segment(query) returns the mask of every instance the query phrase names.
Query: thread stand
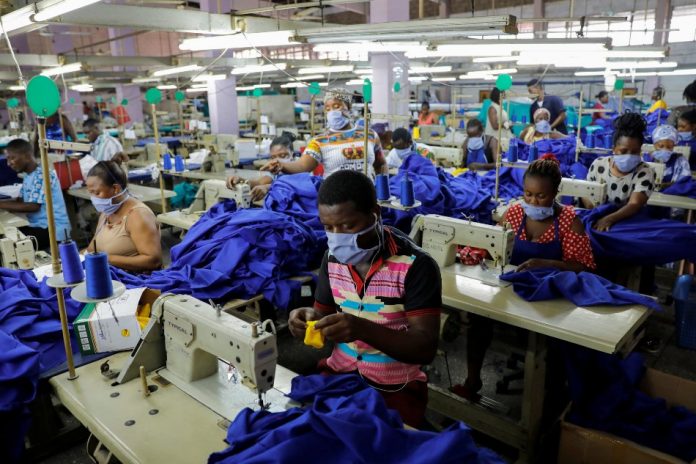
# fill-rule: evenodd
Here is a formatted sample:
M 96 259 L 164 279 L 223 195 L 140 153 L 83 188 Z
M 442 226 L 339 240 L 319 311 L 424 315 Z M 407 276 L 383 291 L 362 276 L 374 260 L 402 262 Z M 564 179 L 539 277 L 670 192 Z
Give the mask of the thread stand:
M 120 297 L 125 292 L 126 288 L 124 284 L 120 282 L 112 280 L 113 290 L 113 294 L 108 297 L 99 299 L 89 298 L 87 295 L 87 289 L 86 282 L 83 282 L 74 287 L 71 293 L 71 298 L 82 303 L 96 303 L 105 302 Z

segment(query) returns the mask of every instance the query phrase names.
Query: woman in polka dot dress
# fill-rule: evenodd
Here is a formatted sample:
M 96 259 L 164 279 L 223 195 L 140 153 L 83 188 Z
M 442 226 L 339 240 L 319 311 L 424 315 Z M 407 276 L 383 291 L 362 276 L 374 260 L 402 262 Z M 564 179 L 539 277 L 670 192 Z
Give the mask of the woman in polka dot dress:
M 597 231 L 608 231 L 616 223 L 631 217 L 638 213 L 646 204 L 655 187 L 656 176 L 654 170 L 641 160 L 641 147 L 644 141 L 643 136 L 646 129 L 646 123 L 640 115 L 635 113 L 625 113 L 614 121 L 615 130 L 613 138 L 613 155 L 596 159 L 590 167 L 587 180 L 607 184 L 607 193 L 605 201 L 619 205 L 619 209 L 597 221 L 593 226 Z M 588 199 L 582 199 L 585 206 L 591 209 L 594 205 Z

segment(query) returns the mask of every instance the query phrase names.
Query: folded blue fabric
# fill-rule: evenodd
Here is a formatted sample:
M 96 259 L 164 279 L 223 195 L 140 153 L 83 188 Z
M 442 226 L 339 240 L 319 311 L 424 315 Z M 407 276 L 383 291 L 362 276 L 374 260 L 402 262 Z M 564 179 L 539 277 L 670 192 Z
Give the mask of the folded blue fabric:
M 586 272 L 578 273 L 547 268 L 537 268 L 519 272 L 509 272 L 500 276 L 501 279 L 512 283 L 514 292 L 526 301 L 541 301 L 562 298 L 567 299 L 577 306 L 582 307 L 604 305 L 615 306 L 639 304 L 655 310 L 661 310 L 661 308 L 653 299 L 637 293 L 592 273 Z
M 471 437 L 471 430 L 460 422 L 439 433 L 404 429 L 398 413 L 388 409 L 381 395 L 354 374 L 332 376 L 315 375 L 293 379 L 290 397 L 301 402 L 312 402 L 305 408 L 295 408 L 279 413 L 243 409 L 231 424 L 227 434 L 228 449 L 211 455 L 208 463 L 287 463 L 324 461 L 338 464 L 349 463 L 500 463 L 505 462 L 490 450 L 478 448 Z
M 596 258 L 636 264 L 640 265 L 663 264 L 686 259 L 690 261 L 696 261 L 696 226 L 673 220 L 652 218 L 646 208 L 634 216 L 614 224 L 608 232 L 600 232 L 592 228 L 593 224 L 601 218 L 617 210 L 617 206 L 612 204 L 605 204 L 590 210 L 580 210 L 576 213 L 582 219 L 591 242 L 592 248 Z
M 683 177 L 662 191 L 663 193 L 668 194 L 674 195 L 683 196 L 696 199 L 696 181 L 692 178 L 687 177 Z

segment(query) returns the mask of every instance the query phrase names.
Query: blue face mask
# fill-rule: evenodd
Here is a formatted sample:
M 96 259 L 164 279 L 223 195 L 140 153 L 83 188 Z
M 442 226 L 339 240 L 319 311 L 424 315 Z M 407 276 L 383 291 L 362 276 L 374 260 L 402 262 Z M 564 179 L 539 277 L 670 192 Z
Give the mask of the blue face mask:
M 91 201 L 97 212 L 106 214 L 107 216 L 115 213 L 121 206 L 129 197 L 127 190 L 125 190 L 122 192 L 117 194 L 112 197 L 108 198 L 100 198 L 93 195 L 91 197 Z M 112 203 L 113 199 L 118 197 L 123 196 L 122 200 L 117 203 Z
M 668 150 L 655 150 L 652 154 L 653 159 L 654 159 L 660 162 L 665 163 L 671 158 L 672 154 L 672 152 Z
M 369 226 L 365 229 L 356 233 L 340 233 L 326 232 L 329 250 L 332 255 L 340 262 L 344 264 L 356 265 L 362 262 L 368 261 L 380 247 L 380 245 L 367 249 L 361 248 L 357 243 L 358 237 L 376 229 L 381 242 L 381 229 L 379 221 L 375 217 L 375 223 Z
M 621 172 L 626 173 L 632 172 L 641 162 L 641 156 L 632 154 L 614 154 L 613 157 L 613 161 L 615 165 Z
M 541 221 L 549 217 L 553 216 L 554 212 L 554 206 L 552 205 L 547 207 L 528 204 L 528 203 L 523 201 L 522 204 L 523 209 L 526 215 L 532 219 L 537 221 Z
M 351 120 L 340 110 L 331 110 L 327 112 L 327 125 L 329 129 L 334 130 L 340 130 L 348 124 Z
M 550 133 L 552 129 L 551 128 L 550 122 L 546 120 L 540 120 L 542 121 L 538 121 L 535 125 L 535 130 L 540 133 L 545 134 Z
M 478 136 L 480 137 L 470 137 L 468 141 L 468 150 L 472 151 L 482 149 L 484 145 L 484 141 L 482 136 Z
M 407 156 L 413 151 L 411 147 L 407 147 L 409 148 L 399 149 L 395 149 L 395 151 L 399 158 L 403 160 L 406 156 Z
M 692 132 L 684 131 L 680 131 L 679 133 L 679 137 L 680 141 L 691 141 L 693 138 L 693 134 Z

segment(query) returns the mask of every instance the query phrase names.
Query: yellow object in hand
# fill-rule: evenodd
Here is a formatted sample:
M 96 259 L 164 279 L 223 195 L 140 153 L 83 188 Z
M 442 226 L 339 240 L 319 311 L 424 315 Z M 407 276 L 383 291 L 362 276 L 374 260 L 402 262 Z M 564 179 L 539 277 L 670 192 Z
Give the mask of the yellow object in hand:
M 315 348 L 319 349 L 323 348 L 324 344 L 324 337 L 321 330 L 315 329 L 315 325 L 317 321 L 307 321 L 306 324 L 307 326 L 304 341 L 305 345 L 311 346 Z

